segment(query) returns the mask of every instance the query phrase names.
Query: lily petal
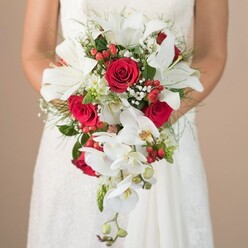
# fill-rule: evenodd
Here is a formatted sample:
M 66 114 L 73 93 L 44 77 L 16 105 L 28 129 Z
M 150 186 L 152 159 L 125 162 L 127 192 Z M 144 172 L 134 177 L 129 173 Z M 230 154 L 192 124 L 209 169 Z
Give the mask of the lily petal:
M 175 54 L 174 46 L 175 44 L 175 38 L 173 34 L 169 32 L 166 32 L 167 36 L 164 40 L 160 46 L 160 47 L 159 51 L 155 54 L 150 55 L 147 60 L 149 65 L 155 68 L 168 68 L 171 64 L 174 58 Z
M 173 92 L 167 89 L 164 89 L 159 95 L 159 100 L 162 102 L 166 102 L 169 106 L 175 110 L 179 109 L 180 105 L 180 96 L 178 92 Z

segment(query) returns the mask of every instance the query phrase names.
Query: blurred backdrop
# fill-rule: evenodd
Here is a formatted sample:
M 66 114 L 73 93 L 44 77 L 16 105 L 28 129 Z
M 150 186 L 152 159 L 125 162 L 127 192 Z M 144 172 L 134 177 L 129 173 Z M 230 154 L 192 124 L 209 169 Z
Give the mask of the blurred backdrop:
M 246 129 L 248 125 L 248 106 L 247 101 L 248 83 L 247 68 L 248 50 L 247 46 L 248 42 L 247 16 L 248 0 L 230 0 L 229 52 L 229 56 L 225 72 L 222 79 L 212 94 L 204 102 L 199 109 L 197 120 L 202 149 L 209 186 L 210 202 L 216 248 L 248 248 L 248 182 L 247 178 L 248 174 L 248 133 Z M 0 46 L 1 52 L 0 61 L 1 65 L 0 82 L 0 194 L 0 248 L 25 248 L 29 206 L 32 181 L 32 175 L 43 124 L 37 115 L 39 111 L 37 102 L 38 96 L 25 80 L 20 63 L 20 52 L 25 1 L 1 0 L 0 5 L 0 19 L 1 31 Z

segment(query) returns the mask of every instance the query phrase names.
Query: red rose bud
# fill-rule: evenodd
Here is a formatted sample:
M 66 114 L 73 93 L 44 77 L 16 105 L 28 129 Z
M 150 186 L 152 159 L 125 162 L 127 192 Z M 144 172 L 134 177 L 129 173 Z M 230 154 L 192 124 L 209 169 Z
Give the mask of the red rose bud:
M 161 45 L 161 44 L 163 41 L 167 36 L 165 33 L 162 32 L 158 33 L 157 40 L 156 38 L 157 44 Z
M 139 77 L 139 72 L 140 72 L 138 64 L 133 60 L 129 58 L 122 58 L 112 61 L 109 65 L 106 72 L 105 77 L 111 90 L 118 93 L 122 93 L 126 91 L 129 86 L 134 84 L 138 81 Z
M 82 170 L 84 174 L 86 174 L 90 176 L 94 176 L 96 177 L 98 176 L 94 170 L 88 165 L 86 164 L 85 159 L 85 154 L 86 153 L 82 152 L 79 158 L 75 160 L 72 160 L 72 162 L 78 169 Z
M 158 127 L 162 126 L 169 118 L 173 110 L 166 102 L 162 102 L 158 101 L 154 103 L 153 103 L 145 108 L 143 111 L 148 118 L 153 121 L 154 124 Z
M 69 97 L 68 102 L 68 107 L 70 111 L 75 118 L 77 120 L 82 124 L 89 127 L 96 126 L 99 122 L 99 117 L 97 111 L 97 106 L 92 104 L 93 103 L 84 104 L 82 103 L 83 99 L 83 96 L 81 96 L 73 95 Z
M 167 36 L 165 33 L 160 32 L 159 34 L 158 32 L 157 40 L 156 38 L 157 44 L 161 45 L 161 44 Z M 181 52 L 176 45 L 175 47 L 174 45 L 175 51 L 175 55 L 173 61 L 176 61 L 181 53 Z
M 181 53 L 181 52 L 175 45 L 175 52 L 174 61 L 176 61 Z

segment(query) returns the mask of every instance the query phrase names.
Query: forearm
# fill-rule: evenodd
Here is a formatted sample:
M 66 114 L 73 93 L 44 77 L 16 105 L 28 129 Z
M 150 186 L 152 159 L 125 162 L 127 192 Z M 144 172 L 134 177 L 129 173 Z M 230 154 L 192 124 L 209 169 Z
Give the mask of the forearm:
M 50 53 L 46 53 L 38 55 L 38 54 L 22 58 L 23 67 L 28 81 L 30 82 L 35 89 L 35 90 L 39 92 L 41 87 L 42 77 L 42 76 L 44 69 L 48 68 L 50 63 L 54 63 L 55 59 L 54 56 L 54 52 L 48 52 Z
M 193 60 L 191 67 L 199 70 L 201 73 L 200 81 L 202 82 L 204 89 L 204 91 L 200 93 L 200 92 L 193 91 L 187 90 L 188 92 L 186 95 L 185 99 L 182 100 L 180 108 L 176 111 L 173 111 L 173 112 L 170 119 L 170 123 L 172 124 L 176 122 L 179 118 L 196 106 L 208 96 L 214 88 L 218 82 L 223 72 L 224 67 L 225 63 L 225 56 L 213 57 L 207 57 L 200 58 Z

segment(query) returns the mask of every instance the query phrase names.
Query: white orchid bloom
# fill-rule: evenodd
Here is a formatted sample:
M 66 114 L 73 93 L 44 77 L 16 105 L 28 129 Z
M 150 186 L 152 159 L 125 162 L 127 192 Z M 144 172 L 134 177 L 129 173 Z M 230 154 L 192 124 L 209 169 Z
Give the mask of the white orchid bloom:
M 152 137 L 159 137 L 159 132 L 155 125 L 154 124 L 149 118 L 145 117 L 141 111 L 137 114 L 137 111 L 132 111 L 132 108 L 129 108 L 125 110 L 120 114 L 120 121 L 123 126 L 123 128 L 118 134 L 118 139 L 122 142 L 129 145 L 142 145 L 146 143 L 146 141 L 152 141 Z
M 146 157 L 141 153 L 137 151 L 133 151 L 133 150 L 129 145 L 121 144 L 118 135 L 112 133 L 100 132 L 99 132 L 94 134 L 94 140 L 103 144 L 103 148 L 104 152 L 109 159 L 109 162 L 111 159 L 112 163 L 109 167 L 113 170 L 127 170 L 131 173 L 135 174 L 139 174 L 143 173 L 146 165 Z
M 104 176 L 107 176 L 114 177 L 118 175 L 119 172 L 120 171 L 111 169 L 111 164 L 114 162 L 106 155 L 107 154 L 96 149 L 87 147 L 84 147 L 80 150 L 84 152 L 85 152 L 85 162 L 94 170 L 100 174 Z
M 138 195 L 134 189 L 133 190 L 132 176 L 128 176 L 122 181 L 117 185 L 117 188 L 114 188 L 108 191 L 104 198 L 104 208 L 108 208 L 118 213 L 127 213 L 133 210 L 135 207 L 138 201 Z
M 56 47 L 56 51 L 57 55 L 63 59 L 69 66 L 51 68 L 44 70 L 42 82 L 41 94 L 44 98 L 48 102 L 53 99 L 57 99 L 66 100 L 77 90 L 78 90 L 84 81 L 84 79 L 92 70 L 96 65 L 97 61 L 90 58 L 85 57 L 85 53 L 80 43 L 66 39 L 66 40 Z
M 138 12 L 136 12 L 126 17 L 122 16 L 116 13 L 111 13 L 109 14 L 107 19 L 101 18 L 99 17 L 93 18 L 101 25 L 105 32 L 105 34 L 111 42 L 125 47 L 132 46 L 138 44 L 140 39 L 143 37 L 144 25 L 143 18 L 143 14 Z

